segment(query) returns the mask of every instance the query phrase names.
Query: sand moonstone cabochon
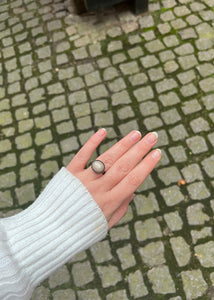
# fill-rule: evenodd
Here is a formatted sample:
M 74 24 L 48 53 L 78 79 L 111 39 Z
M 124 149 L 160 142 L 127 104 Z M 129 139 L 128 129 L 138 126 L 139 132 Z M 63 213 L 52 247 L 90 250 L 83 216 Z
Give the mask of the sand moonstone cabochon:
M 105 172 L 105 165 L 102 161 L 98 160 L 96 160 L 91 163 L 91 167 L 94 172 L 98 174 L 104 174 Z

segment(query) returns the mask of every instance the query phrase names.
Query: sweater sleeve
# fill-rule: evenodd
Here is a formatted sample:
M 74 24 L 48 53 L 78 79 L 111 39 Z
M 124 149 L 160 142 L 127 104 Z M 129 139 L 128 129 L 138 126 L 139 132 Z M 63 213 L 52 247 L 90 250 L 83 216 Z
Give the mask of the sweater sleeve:
M 22 212 L 14 216 L 0 220 L 0 300 L 29 300 L 35 287 L 39 284 L 58 268 L 70 260 L 73 256 L 89 247 L 106 236 L 108 227 L 107 222 L 101 210 L 83 184 L 64 167 L 53 177 L 44 190 L 32 205 Z

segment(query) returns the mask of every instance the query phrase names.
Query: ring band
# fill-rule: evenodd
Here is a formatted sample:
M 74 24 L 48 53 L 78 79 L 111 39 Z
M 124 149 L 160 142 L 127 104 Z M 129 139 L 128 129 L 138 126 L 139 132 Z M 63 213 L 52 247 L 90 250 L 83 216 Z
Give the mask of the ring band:
M 91 164 L 91 167 L 93 171 L 97 174 L 103 174 L 104 176 L 105 172 L 105 165 L 102 161 L 98 160 L 94 160 Z

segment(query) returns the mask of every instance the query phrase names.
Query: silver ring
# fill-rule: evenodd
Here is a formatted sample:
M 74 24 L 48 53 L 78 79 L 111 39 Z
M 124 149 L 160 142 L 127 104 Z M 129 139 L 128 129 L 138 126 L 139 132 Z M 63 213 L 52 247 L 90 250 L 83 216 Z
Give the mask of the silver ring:
M 97 174 L 103 174 L 104 176 L 105 172 L 105 165 L 102 161 L 98 160 L 94 160 L 91 164 L 91 167 L 93 171 Z

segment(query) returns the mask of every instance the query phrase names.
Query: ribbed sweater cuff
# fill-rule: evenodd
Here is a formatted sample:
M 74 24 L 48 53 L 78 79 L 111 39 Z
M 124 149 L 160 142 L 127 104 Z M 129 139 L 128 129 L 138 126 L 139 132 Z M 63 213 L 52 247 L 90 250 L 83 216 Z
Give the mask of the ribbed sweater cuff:
M 46 278 L 55 270 L 62 265 L 67 262 L 77 253 L 89 247 L 106 236 L 108 227 L 107 222 L 102 212 L 90 194 L 82 183 L 65 168 L 63 167 L 54 177 L 34 203 L 26 210 L 12 217 L 2 220 L 3 225 L 6 233 L 8 244 L 11 254 L 21 271 L 25 273 L 29 279 L 28 286 L 33 288 Z

